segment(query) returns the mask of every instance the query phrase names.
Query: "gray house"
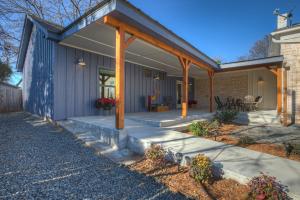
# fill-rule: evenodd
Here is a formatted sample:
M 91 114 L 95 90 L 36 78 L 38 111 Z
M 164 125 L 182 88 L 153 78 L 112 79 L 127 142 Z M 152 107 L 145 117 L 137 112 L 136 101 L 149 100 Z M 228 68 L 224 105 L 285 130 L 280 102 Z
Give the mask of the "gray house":
M 23 102 L 24 110 L 54 120 L 60 120 L 78 116 L 99 115 L 99 111 L 95 107 L 95 99 L 103 97 L 111 97 L 116 99 L 116 128 L 124 128 L 124 113 L 141 112 L 148 112 L 149 96 L 152 104 L 167 106 L 169 110 L 176 109 L 182 109 L 182 117 L 187 117 L 189 99 L 197 102 L 195 108 L 212 112 L 215 108 L 213 97 L 218 96 L 225 100 L 227 96 L 242 98 L 249 94 L 254 96 L 263 95 L 264 99 L 261 105 L 261 109 L 270 110 L 277 110 L 278 114 L 283 113 L 286 105 L 284 79 L 283 56 L 279 55 L 262 59 L 219 65 L 212 59 L 126 1 L 122 0 L 104 0 L 65 28 L 33 16 L 26 16 L 22 35 L 17 67 L 23 74 Z

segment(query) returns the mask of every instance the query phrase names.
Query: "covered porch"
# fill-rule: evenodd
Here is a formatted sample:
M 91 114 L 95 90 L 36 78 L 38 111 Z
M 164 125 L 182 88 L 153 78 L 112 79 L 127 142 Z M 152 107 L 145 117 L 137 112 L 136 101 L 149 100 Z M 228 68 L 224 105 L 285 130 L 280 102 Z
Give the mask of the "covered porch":
M 183 119 L 188 118 L 188 103 L 194 78 L 204 74 L 211 80 L 209 90 L 211 97 L 209 101 L 210 106 L 208 110 L 212 112 L 213 109 L 212 104 L 213 95 L 212 84 L 212 78 L 215 70 L 219 68 L 217 63 L 182 39 L 126 2 L 120 1 L 106 3 L 96 10 L 84 16 L 69 26 L 63 34 L 63 38 L 59 44 L 63 46 L 79 49 L 83 51 L 89 52 L 106 56 L 113 59 L 112 70 L 115 76 L 114 95 L 116 100 L 115 113 L 115 127 L 118 129 L 124 129 L 125 112 L 140 112 L 144 110 L 140 104 L 145 104 L 145 100 L 150 96 L 156 96 L 159 105 L 166 96 L 171 100 L 170 110 L 175 109 L 181 109 L 180 114 Z M 176 89 L 177 84 L 179 80 L 181 89 Z M 151 75 L 148 75 L 149 70 Z
M 286 85 L 285 71 L 282 65 L 282 57 L 256 60 L 232 63 L 225 64 L 221 66 L 207 56 L 160 24 L 132 6 L 127 2 L 117 1 L 103 4 L 99 4 L 99 7 L 83 16 L 68 27 L 67 27 L 59 44 L 68 47 L 78 49 L 82 51 L 105 56 L 111 58 L 111 64 L 112 68 L 108 69 L 104 67 L 104 70 L 112 70 L 115 78 L 114 93 L 116 101 L 114 120 L 116 129 L 123 129 L 125 120 L 125 112 L 130 118 L 131 112 L 144 112 L 148 109 L 142 108 L 146 103 L 145 99 L 150 96 L 156 96 L 159 105 L 166 96 L 171 99 L 170 109 L 180 109 L 180 118 L 183 120 L 189 117 L 189 98 L 195 100 L 199 90 L 201 94 L 205 94 L 205 98 L 199 98 L 197 108 L 210 112 L 215 111 L 214 98 L 216 91 L 215 84 L 216 80 L 219 75 L 233 72 L 263 69 L 274 75 L 275 83 L 271 86 L 275 88 L 276 105 L 270 109 L 276 109 L 278 114 L 282 114 L 285 110 L 286 102 Z M 80 53 L 76 58 L 89 66 L 89 64 L 85 56 L 81 59 Z M 88 103 L 89 111 L 93 105 L 94 99 L 90 99 Z M 197 80 L 205 78 L 205 83 L 198 86 Z M 148 117 L 155 118 L 160 115 L 156 114 L 147 114 Z M 97 65 L 97 70 L 94 76 L 98 76 L 100 68 Z M 179 91 L 177 85 L 178 80 L 181 83 Z M 163 115 L 172 115 L 172 111 Z M 284 116 L 285 124 L 287 124 L 287 118 Z M 235 87 L 240 86 L 237 81 Z M 206 87 L 201 90 L 202 85 Z M 176 118 L 179 111 L 176 111 Z

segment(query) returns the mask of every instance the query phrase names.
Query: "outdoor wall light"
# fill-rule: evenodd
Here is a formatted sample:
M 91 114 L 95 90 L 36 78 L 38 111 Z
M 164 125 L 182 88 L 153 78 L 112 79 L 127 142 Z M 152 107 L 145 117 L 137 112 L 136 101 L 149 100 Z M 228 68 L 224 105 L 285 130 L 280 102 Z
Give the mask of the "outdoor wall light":
M 155 74 L 153 77 L 154 80 L 159 80 L 160 79 L 159 74 Z
M 183 158 L 183 154 L 179 152 L 175 154 L 176 161 L 178 165 L 178 171 L 180 171 L 180 166 L 182 165 L 180 165 Z
M 264 81 L 262 77 L 259 77 L 258 82 L 259 83 L 264 83 Z
M 86 65 L 86 63 L 85 63 L 83 58 L 79 58 L 77 64 L 78 65 L 81 67 L 85 67 Z

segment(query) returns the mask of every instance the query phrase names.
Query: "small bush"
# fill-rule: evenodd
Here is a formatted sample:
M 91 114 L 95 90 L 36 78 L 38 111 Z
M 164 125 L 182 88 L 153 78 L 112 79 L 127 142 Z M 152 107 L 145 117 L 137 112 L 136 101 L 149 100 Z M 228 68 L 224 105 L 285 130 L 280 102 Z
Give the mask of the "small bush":
M 216 119 L 221 123 L 229 123 L 236 119 L 236 117 L 238 113 L 238 111 L 234 110 L 221 110 L 223 111 L 218 111 L 215 116 Z
M 192 161 L 190 171 L 190 176 L 194 178 L 197 182 L 202 183 L 206 182 L 209 183 L 212 181 L 213 175 L 212 163 L 210 159 L 207 157 L 201 154 L 199 154 L 193 158 Z
M 192 135 L 199 136 L 207 136 L 209 135 L 209 131 L 210 127 L 209 128 L 209 123 L 205 121 L 201 121 L 197 122 L 194 122 L 189 126 L 189 130 L 194 134 Z
M 250 188 L 249 199 L 252 200 L 285 200 L 290 199 L 287 194 L 287 188 L 280 183 L 276 181 L 276 178 L 274 177 L 269 176 L 262 173 L 261 175 L 256 177 L 252 178 L 248 184 Z
M 163 149 L 161 145 L 155 144 L 151 144 L 151 147 L 147 149 L 145 153 L 145 157 L 151 161 L 153 165 L 157 166 L 163 164 L 165 161 L 165 154 L 166 154 L 164 149 Z
M 219 125 L 218 121 L 214 120 L 216 121 L 210 122 L 204 121 L 194 122 L 189 126 L 189 130 L 194 134 L 192 135 L 199 136 L 209 136 L 211 135 L 211 131 L 216 129 L 220 126 Z
M 209 127 L 211 130 L 215 130 L 219 128 L 220 124 L 218 120 L 214 119 L 209 125 Z
M 255 144 L 256 143 L 254 139 L 248 136 L 243 136 L 239 138 L 238 144 L 241 145 L 246 145 Z

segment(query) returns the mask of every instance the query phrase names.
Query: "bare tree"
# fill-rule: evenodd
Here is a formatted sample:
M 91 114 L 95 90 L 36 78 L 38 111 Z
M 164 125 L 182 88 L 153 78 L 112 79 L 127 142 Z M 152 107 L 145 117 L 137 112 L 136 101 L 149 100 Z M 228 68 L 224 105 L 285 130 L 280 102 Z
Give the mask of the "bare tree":
M 237 57 L 239 58 L 237 59 L 241 61 L 244 60 L 248 60 L 261 58 L 268 57 L 269 53 L 270 44 L 270 40 L 268 35 L 267 35 L 263 38 L 255 42 L 255 43 L 251 48 L 249 51 L 248 55 L 244 56 Z
M 80 16 L 89 9 L 96 4 L 102 0 L 0 0 L 0 59 L 4 62 L 11 66 L 15 66 L 22 29 L 23 25 L 24 17 L 27 14 L 36 16 L 62 26 L 65 26 L 73 21 Z

